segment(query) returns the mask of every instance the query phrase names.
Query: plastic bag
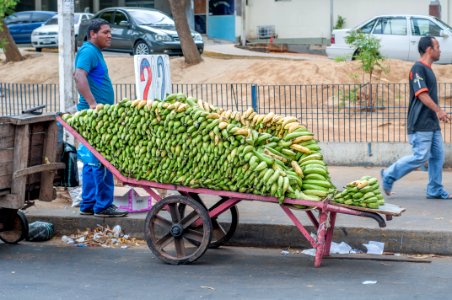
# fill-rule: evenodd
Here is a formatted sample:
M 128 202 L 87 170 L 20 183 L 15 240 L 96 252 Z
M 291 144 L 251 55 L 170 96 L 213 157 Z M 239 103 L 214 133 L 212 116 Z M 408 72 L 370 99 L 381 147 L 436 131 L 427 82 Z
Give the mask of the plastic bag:
M 51 239 L 54 235 L 54 228 L 53 224 L 46 222 L 39 221 L 35 221 L 35 222 L 29 224 L 29 232 L 28 236 L 26 240 L 29 241 L 46 241 Z

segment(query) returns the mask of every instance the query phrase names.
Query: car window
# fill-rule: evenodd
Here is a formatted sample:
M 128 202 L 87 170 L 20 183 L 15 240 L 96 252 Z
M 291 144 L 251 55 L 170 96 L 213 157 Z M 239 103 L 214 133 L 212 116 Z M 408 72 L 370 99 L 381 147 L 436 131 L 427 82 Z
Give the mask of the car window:
M 369 22 L 362 26 L 359 30 L 364 33 L 368 34 L 371 33 L 372 29 L 374 26 L 377 20 L 373 20 Z
M 15 14 L 8 17 L 6 21 L 5 19 L 5 23 L 9 25 L 12 24 L 19 24 L 30 23 L 31 13 L 21 13 L 19 14 Z
M 112 22 L 114 12 L 112 11 L 109 11 L 105 12 L 98 16 L 98 18 L 104 19 L 105 20 L 110 23 L 111 23 L 111 20 Z
M 48 20 L 45 24 L 48 25 L 54 25 L 58 24 L 58 17 L 52 17 L 52 18 Z
M 80 17 L 80 15 L 78 15 L 74 14 L 74 22 L 76 25 L 79 21 Z
M 377 23 L 373 31 L 374 34 L 395 35 L 407 35 L 407 28 L 406 19 L 403 17 L 397 17 L 393 18 L 380 18 Z
M 119 25 L 121 21 L 128 21 L 127 17 L 124 13 L 117 11 L 115 14 L 114 20 L 113 24 L 118 25 Z
M 161 12 L 148 10 L 128 10 L 129 13 L 138 25 L 174 25 L 174 21 L 169 17 Z
M 436 24 L 432 21 L 427 19 L 419 18 L 412 18 L 411 22 L 411 26 L 412 34 L 418 36 L 424 36 L 428 35 L 433 36 L 438 36 L 440 35 L 441 27 Z
M 48 20 L 51 16 L 51 15 L 43 13 L 35 12 L 34 12 L 32 16 L 32 22 L 44 22 Z

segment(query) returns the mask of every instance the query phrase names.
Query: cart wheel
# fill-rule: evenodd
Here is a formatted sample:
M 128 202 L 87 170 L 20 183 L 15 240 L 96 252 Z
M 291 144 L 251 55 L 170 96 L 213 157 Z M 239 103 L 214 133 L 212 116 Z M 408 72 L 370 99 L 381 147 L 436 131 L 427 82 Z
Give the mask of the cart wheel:
M 157 202 L 148 213 L 145 222 L 145 236 L 148 246 L 155 255 L 166 263 L 173 264 L 187 264 L 195 261 L 204 254 L 211 240 L 212 223 L 206 209 L 199 203 L 194 200 L 184 196 L 176 195 L 172 195 Z M 184 206 L 185 216 L 180 214 L 180 207 Z M 195 222 L 197 230 L 192 229 Z
M 11 244 L 15 244 L 21 241 L 27 237 L 29 228 L 27 219 L 24 213 L 18 210 L 15 214 L 8 217 L 10 224 L 5 224 L 6 230 L 0 232 L 0 238 L 4 243 Z
M 209 248 L 217 248 L 219 247 L 231 239 L 235 232 L 237 228 L 239 217 L 238 208 L 235 206 L 233 206 L 215 218 L 211 218 L 212 224 L 212 239 Z M 223 198 L 208 209 L 211 211 L 223 203 L 227 200 L 227 198 Z M 205 206 L 198 194 L 190 194 L 195 200 L 201 203 Z M 181 215 L 184 216 L 183 206 L 181 206 Z M 196 245 L 197 241 L 192 241 Z M 195 228 L 193 229 L 199 230 Z

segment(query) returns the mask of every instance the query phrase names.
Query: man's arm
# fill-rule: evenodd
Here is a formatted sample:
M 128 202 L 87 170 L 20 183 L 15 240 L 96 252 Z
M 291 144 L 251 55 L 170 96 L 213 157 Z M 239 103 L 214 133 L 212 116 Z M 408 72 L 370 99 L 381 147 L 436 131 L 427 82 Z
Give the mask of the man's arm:
M 446 112 L 443 110 L 435 103 L 427 92 L 424 92 L 420 94 L 419 93 L 418 97 L 423 103 L 425 105 L 429 108 L 435 112 L 439 120 L 448 123 L 450 119 Z
M 88 81 L 87 77 L 87 73 L 84 69 L 77 68 L 75 72 L 74 73 L 74 77 L 77 89 L 84 98 L 88 103 L 91 109 L 93 109 L 96 107 L 97 103 L 91 91 Z

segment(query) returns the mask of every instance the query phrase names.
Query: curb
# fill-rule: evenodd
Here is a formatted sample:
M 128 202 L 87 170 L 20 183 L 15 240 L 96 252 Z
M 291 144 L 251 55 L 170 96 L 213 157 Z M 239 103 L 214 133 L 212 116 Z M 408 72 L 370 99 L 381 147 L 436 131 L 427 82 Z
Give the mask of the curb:
M 425 230 L 405 230 L 379 229 L 376 224 L 375 229 L 371 228 L 345 227 L 336 226 L 333 237 L 334 242 L 345 242 L 355 249 L 366 250 L 363 245 L 371 241 L 379 241 L 385 244 L 384 252 L 419 254 L 429 254 L 452 255 L 452 232 L 438 231 L 434 232 Z M 259 224 L 239 222 L 238 227 L 234 235 L 227 245 L 253 247 L 276 248 L 312 248 L 294 225 L 264 224 Z M 89 216 L 66 216 L 34 215 L 27 214 L 27 218 L 30 223 L 38 220 L 53 223 L 57 235 L 69 235 L 74 233 L 78 230 L 83 231 L 89 228 L 94 228 L 99 224 L 111 226 L 119 225 L 129 236 L 144 239 L 144 225 L 145 221 L 142 216 L 136 215 L 125 218 L 100 218 Z M 313 226 L 306 226 L 307 232 L 313 232 Z

